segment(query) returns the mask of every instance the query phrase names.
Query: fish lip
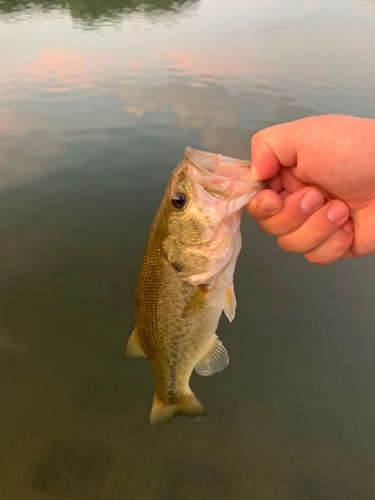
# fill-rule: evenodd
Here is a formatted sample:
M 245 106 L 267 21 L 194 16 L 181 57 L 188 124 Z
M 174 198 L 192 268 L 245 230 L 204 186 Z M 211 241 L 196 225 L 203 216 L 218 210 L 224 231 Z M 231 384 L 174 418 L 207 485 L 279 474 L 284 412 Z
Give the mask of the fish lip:
M 224 182 L 228 182 L 228 177 L 220 175 L 220 174 L 207 169 L 197 163 L 194 157 L 194 153 L 200 153 L 203 155 L 207 155 L 207 152 L 199 150 L 195 150 L 191 147 L 187 146 L 184 153 L 184 161 L 180 163 L 183 169 L 185 161 L 199 172 L 204 175 L 208 177 L 214 178 L 217 180 L 221 180 Z M 247 167 L 250 174 L 250 170 L 253 163 L 249 160 L 243 160 L 219 154 L 209 153 L 213 156 L 219 156 L 223 158 L 229 158 L 234 163 L 238 164 L 238 166 Z M 255 187 L 259 187 L 259 189 L 263 189 L 268 181 L 268 180 L 251 181 L 246 178 L 241 179 L 231 179 L 232 183 L 249 183 Z
M 227 179 L 226 177 L 211 171 L 205 168 L 200 165 L 195 161 L 193 152 L 198 153 L 206 154 L 208 153 L 200 150 L 195 150 L 188 146 L 186 146 L 184 154 L 184 158 L 195 168 L 202 173 L 206 174 L 213 175 L 222 179 Z M 234 158 L 230 158 L 236 163 L 243 166 L 248 166 L 250 171 L 251 165 L 251 161 L 242 160 Z M 225 158 L 225 155 L 218 154 L 215 156 L 220 156 Z M 214 152 L 209 154 L 215 155 Z

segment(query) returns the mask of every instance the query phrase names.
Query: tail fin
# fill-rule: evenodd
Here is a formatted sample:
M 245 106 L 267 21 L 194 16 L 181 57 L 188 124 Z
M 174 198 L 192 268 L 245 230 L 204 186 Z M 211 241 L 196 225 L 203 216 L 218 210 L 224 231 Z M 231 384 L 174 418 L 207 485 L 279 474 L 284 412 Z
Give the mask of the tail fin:
M 169 422 L 179 415 L 186 416 L 193 418 L 203 418 L 207 414 L 203 406 L 195 396 L 193 393 L 191 393 L 181 398 L 181 400 L 175 403 L 164 403 L 159 400 L 156 395 L 154 395 L 153 404 L 150 417 L 150 426 L 157 427 Z

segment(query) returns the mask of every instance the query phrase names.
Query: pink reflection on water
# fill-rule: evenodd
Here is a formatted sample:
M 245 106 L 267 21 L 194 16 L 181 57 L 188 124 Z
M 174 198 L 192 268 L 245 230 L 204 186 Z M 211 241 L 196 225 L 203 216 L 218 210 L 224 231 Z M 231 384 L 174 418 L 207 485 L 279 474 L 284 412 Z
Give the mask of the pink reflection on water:
M 140 59 L 135 59 L 137 60 L 131 60 L 129 64 L 129 67 L 133 69 L 142 69 L 144 68 L 144 64 L 143 63 Z
M 91 84 L 88 76 L 88 72 L 92 62 L 86 54 L 78 53 L 73 50 L 61 50 L 58 48 L 47 48 L 40 54 L 28 65 L 21 71 L 29 80 L 41 82 L 48 82 L 49 91 L 54 92 L 67 92 L 75 88 L 90 88 Z

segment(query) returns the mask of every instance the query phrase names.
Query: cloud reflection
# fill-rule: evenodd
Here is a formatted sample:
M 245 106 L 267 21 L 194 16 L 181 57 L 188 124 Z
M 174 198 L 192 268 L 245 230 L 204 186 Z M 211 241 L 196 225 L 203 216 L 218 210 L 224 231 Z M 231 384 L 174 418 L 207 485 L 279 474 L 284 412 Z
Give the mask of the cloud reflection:
M 155 88 L 141 89 L 134 86 L 123 86 L 119 94 L 126 104 L 123 109 L 128 113 L 133 114 L 139 117 L 148 114 L 158 114 L 158 119 L 162 121 L 174 121 L 176 126 L 187 128 L 200 128 L 208 126 L 221 127 L 231 127 L 235 125 L 236 112 L 235 112 L 229 90 L 224 87 L 217 85 L 203 87 L 191 86 L 181 83 L 171 83 Z
M 306 106 L 302 106 L 294 99 L 281 95 L 277 89 L 253 82 L 246 88 L 230 88 L 219 83 L 206 82 L 198 86 L 193 83 L 187 84 L 184 79 L 180 77 L 178 81 L 151 88 L 140 88 L 133 85 L 123 85 L 119 92 L 120 98 L 126 103 L 123 109 L 128 116 L 129 122 L 140 125 L 147 124 L 170 126 L 188 131 L 195 131 L 199 133 L 200 146 L 206 150 L 249 159 L 250 151 L 250 139 L 257 130 L 283 121 L 287 117 L 290 121 L 315 114 L 314 110 Z M 130 119 L 129 115 L 134 117 L 134 121 Z

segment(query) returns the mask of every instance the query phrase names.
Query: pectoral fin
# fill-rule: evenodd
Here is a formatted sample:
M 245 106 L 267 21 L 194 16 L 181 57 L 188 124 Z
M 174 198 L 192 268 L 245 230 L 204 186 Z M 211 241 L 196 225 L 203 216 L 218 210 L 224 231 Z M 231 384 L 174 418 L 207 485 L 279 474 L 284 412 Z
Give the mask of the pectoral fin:
M 236 304 L 236 300 L 234 290 L 233 281 L 228 287 L 226 291 L 225 296 L 224 311 L 227 317 L 230 322 L 234 319 L 235 315 Z
M 204 355 L 195 367 L 196 372 L 201 375 L 206 376 L 211 375 L 217 372 L 221 371 L 228 365 L 229 361 L 229 357 L 227 352 L 221 341 L 219 339 L 216 334 L 213 334 L 206 351 Z
M 139 337 L 136 328 L 135 328 L 132 333 L 127 343 L 126 349 L 126 353 L 128 356 L 141 357 L 143 356 L 146 357 L 146 355 L 143 350 L 140 344 Z

